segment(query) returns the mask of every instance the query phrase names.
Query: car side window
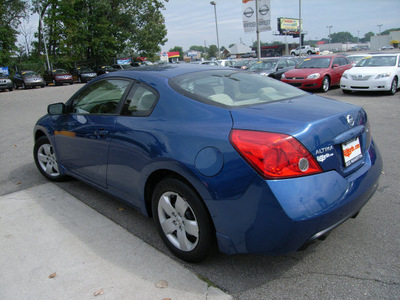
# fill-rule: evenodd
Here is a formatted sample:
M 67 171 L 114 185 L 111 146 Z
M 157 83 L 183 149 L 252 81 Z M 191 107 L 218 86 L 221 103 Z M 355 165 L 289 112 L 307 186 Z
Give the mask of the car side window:
M 109 79 L 97 82 L 87 88 L 74 99 L 70 110 L 72 113 L 83 114 L 115 114 L 119 104 L 119 103 L 127 90 L 132 81 L 120 79 Z
M 122 108 L 121 114 L 127 116 L 148 116 L 152 111 L 158 99 L 158 93 L 152 88 L 141 83 L 137 83 L 130 91 Z
M 348 59 L 344 57 L 339 57 L 338 60 L 339 60 L 339 64 L 340 66 L 350 64 L 350 60 L 349 62 Z
M 295 67 L 297 64 L 297 62 L 293 60 L 289 60 L 291 59 L 287 60 L 287 63 L 289 67 Z
M 338 58 L 334 58 L 332 65 L 332 66 L 336 64 L 337 65 L 339 65 L 339 61 Z
M 286 68 L 287 67 L 286 60 L 282 60 L 278 62 L 277 67 L 278 68 Z

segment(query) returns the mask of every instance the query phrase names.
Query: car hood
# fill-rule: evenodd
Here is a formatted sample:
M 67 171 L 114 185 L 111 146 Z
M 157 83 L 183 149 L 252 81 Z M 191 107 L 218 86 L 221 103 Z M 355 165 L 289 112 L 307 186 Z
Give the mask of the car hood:
M 282 133 L 293 136 L 303 144 L 318 161 L 324 170 L 336 170 L 342 174 L 347 172 L 343 167 L 341 144 L 354 138 L 360 135 L 360 142 L 365 144 L 368 138 L 364 133 L 369 131 L 369 127 L 366 113 L 361 107 L 346 103 L 321 97 L 314 95 L 307 95 L 299 97 L 267 104 L 232 110 L 233 127 L 237 129 L 242 129 Z M 349 115 L 354 121 L 353 127 L 348 123 Z
M 287 77 L 306 77 L 309 75 L 316 73 L 323 73 L 327 72 L 327 69 L 325 68 L 309 68 L 305 69 L 293 69 L 286 72 L 285 75 Z
M 353 68 L 346 71 L 346 74 L 374 74 L 389 73 L 395 71 L 396 67 L 385 66 L 383 67 L 353 67 Z

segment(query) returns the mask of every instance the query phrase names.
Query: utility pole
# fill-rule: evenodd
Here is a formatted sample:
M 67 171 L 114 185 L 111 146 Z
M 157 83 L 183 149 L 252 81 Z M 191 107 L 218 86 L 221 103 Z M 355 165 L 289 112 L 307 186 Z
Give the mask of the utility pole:
M 331 50 L 331 28 L 334 26 L 330 25 L 325 27 L 328 28 L 329 32 L 328 39 L 329 37 L 329 50 Z
M 302 40 L 302 30 L 301 13 L 301 0 L 299 0 L 299 56 L 301 59 L 302 52 L 301 54 Z
M 379 28 L 379 37 L 378 41 L 379 45 L 378 49 L 380 50 L 381 46 L 381 28 L 383 25 L 384 24 L 381 24 L 377 25 Z

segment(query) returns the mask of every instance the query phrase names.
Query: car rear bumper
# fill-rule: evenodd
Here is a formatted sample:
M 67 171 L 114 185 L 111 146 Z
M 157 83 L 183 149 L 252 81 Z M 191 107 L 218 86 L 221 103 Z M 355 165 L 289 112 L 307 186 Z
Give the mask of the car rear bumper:
M 292 179 L 263 181 L 260 177 L 254 181 L 242 198 L 236 200 L 216 201 L 210 210 L 217 233 L 217 239 L 221 251 L 228 254 L 245 253 L 254 253 L 275 255 L 289 253 L 302 249 L 308 244 L 318 238 L 323 236 L 342 223 L 359 212 L 376 191 L 383 165 L 378 149 L 372 143 L 367 155 L 366 163 L 359 169 L 352 174 L 344 178 L 335 171 L 326 172 L 316 175 Z

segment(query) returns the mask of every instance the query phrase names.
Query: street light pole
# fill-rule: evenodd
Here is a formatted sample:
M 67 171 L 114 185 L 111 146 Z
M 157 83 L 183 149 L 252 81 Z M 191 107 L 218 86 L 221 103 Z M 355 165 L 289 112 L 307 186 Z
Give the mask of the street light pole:
M 325 27 L 328 28 L 329 32 L 329 37 L 328 35 L 329 41 L 329 50 L 331 50 L 331 28 L 334 26 L 330 25 Z
M 379 47 L 378 47 L 380 50 L 381 46 L 381 41 L 380 43 L 381 37 L 381 28 L 383 25 L 384 24 L 380 24 L 376 26 L 380 27 L 379 28 L 379 40 L 378 38 Z
M 211 1 L 210 4 L 214 6 L 215 18 L 216 27 L 217 43 L 218 50 L 217 53 L 218 55 L 218 59 L 220 59 L 220 51 L 219 40 L 218 27 L 217 16 L 216 7 L 216 3 L 215 1 Z

